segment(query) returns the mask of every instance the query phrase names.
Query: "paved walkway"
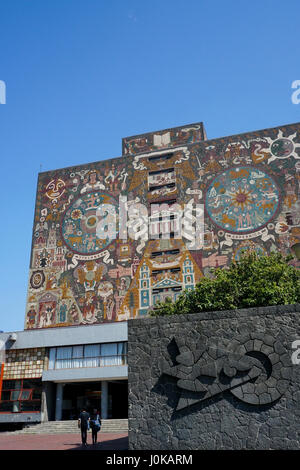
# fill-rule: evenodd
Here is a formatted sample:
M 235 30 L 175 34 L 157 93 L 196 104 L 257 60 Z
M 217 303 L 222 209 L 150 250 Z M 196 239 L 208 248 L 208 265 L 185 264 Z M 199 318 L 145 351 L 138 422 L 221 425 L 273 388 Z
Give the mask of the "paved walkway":
M 39 434 L 26 435 L 24 434 L 16 435 L 12 433 L 0 433 L 0 450 L 106 450 L 110 451 L 117 450 L 128 450 L 128 434 L 105 433 L 98 435 L 98 442 L 96 445 L 92 445 L 92 439 L 91 434 L 88 434 L 87 447 L 82 447 L 80 433 L 72 434 L 57 434 L 51 435 Z

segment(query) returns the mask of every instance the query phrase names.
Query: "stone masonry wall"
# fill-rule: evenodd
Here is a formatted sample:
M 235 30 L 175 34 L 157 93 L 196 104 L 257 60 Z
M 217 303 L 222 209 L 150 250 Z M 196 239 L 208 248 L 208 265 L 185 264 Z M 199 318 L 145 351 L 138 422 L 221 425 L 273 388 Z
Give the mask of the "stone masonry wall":
M 300 364 L 297 366 L 297 350 L 294 341 L 300 338 L 300 305 L 246 309 L 235 311 L 212 312 L 188 315 L 129 320 L 129 346 L 129 449 L 170 450 L 219 449 L 300 449 Z

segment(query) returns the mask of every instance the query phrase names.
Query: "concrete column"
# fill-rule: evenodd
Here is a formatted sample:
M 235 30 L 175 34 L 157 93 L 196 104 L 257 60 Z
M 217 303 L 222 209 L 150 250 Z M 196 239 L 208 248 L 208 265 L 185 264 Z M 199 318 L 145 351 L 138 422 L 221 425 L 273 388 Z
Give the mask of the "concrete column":
M 108 415 L 108 382 L 106 381 L 102 381 L 101 384 L 101 418 L 103 419 L 107 419 Z
M 63 394 L 63 390 L 64 384 L 62 383 L 57 383 L 56 392 L 56 400 L 55 417 L 55 421 L 60 421 L 62 418 L 62 412 Z
M 44 382 L 42 386 L 42 390 L 41 407 L 41 422 L 47 422 L 49 418 L 48 417 L 47 397 L 47 392 L 49 383 L 48 382 Z
M 55 417 L 55 413 L 56 385 L 55 383 L 46 381 L 47 382 L 43 382 L 42 396 L 41 413 L 41 420 L 42 422 L 47 421 L 53 421 Z

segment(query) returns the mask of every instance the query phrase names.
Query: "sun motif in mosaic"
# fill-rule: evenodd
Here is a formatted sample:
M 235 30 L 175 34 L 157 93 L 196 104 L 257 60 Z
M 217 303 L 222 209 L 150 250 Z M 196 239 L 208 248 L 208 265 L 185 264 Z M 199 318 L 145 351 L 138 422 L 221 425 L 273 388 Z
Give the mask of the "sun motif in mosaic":
M 70 205 L 64 214 L 61 226 L 63 239 L 69 249 L 77 253 L 86 254 L 92 254 L 97 253 L 107 247 L 112 241 L 109 237 L 102 239 L 98 238 L 96 232 L 98 223 L 105 220 L 109 225 L 110 219 L 110 215 L 99 215 L 97 211 L 100 205 L 105 204 L 109 204 L 116 207 L 116 214 L 117 212 L 117 202 L 111 196 L 98 192 L 91 192 L 82 195 Z
M 279 159 L 285 159 L 290 157 L 294 157 L 296 159 L 300 159 L 300 157 L 296 150 L 300 148 L 300 144 L 293 141 L 297 137 L 297 133 L 292 134 L 287 137 L 284 137 L 283 133 L 280 129 L 277 136 L 275 140 L 265 136 L 265 140 L 269 143 L 269 150 L 272 155 L 268 160 L 268 164 L 274 160 Z
M 239 233 L 251 232 L 256 230 L 268 223 L 274 216 L 278 208 L 279 202 L 279 192 L 275 181 L 266 173 L 256 168 L 244 166 L 227 170 L 220 174 L 212 181 L 207 190 L 206 195 L 206 207 L 209 217 L 220 227 L 230 232 Z

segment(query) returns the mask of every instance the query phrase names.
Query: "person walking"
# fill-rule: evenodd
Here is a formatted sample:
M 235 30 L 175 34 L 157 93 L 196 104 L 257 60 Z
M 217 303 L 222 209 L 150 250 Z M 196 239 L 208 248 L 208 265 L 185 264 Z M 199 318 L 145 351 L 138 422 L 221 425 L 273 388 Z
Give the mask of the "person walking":
M 98 409 L 94 409 L 92 414 L 91 417 L 90 422 L 92 433 L 92 440 L 93 444 L 96 444 L 97 442 L 97 434 L 100 430 L 101 426 L 101 421 L 100 416 L 97 410 Z
M 87 446 L 87 432 L 89 427 L 90 417 L 89 413 L 83 408 L 79 416 L 78 421 L 78 426 L 81 430 L 81 434 L 82 444 L 83 446 Z

